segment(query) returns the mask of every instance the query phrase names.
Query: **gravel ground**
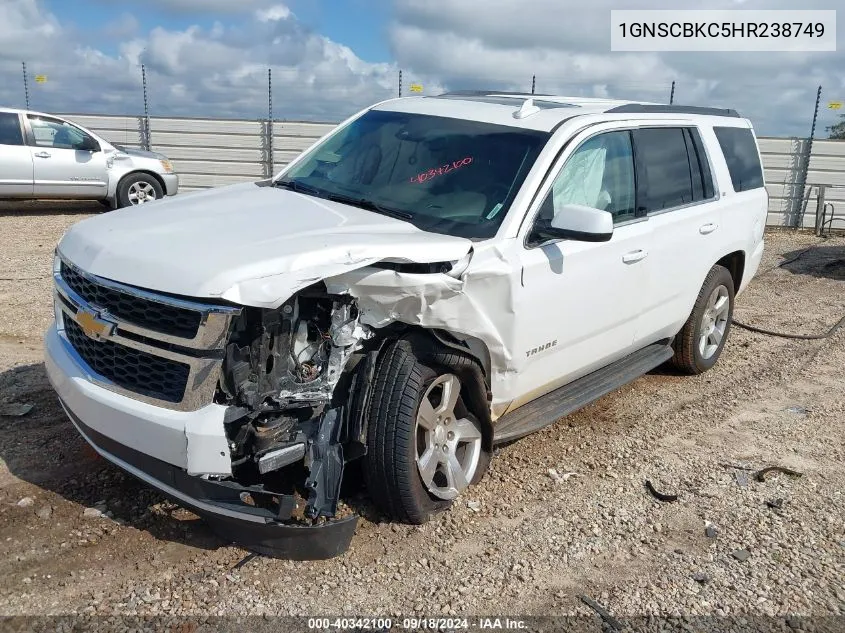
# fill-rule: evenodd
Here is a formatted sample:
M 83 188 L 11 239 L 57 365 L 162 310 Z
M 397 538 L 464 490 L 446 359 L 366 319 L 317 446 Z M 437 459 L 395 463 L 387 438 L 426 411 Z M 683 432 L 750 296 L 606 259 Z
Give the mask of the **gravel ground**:
M 336 615 L 596 615 L 578 597 L 591 596 L 624 624 L 653 631 L 644 616 L 707 616 L 715 630 L 745 629 L 774 616 L 787 617 L 785 626 L 845 630 L 845 388 L 845 327 L 827 341 L 799 341 L 767 337 L 734 328 L 720 363 L 709 373 L 692 379 L 657 370 L 543 431 L 498 450 L 487 477 L 451 510 L 418 527 L 386 523 L 370 510 L 360 523 L 349 553 L 327 562 L 291 562 L 258 557 L 235 569 L 247 552 L 220 541 L 202 522 L 98 458 L 75 433 L 46 382 L 42 361 L 42 333 L 51 319 L 50 263 L 53 249 L 64 229 L 99 210 L 98 206 L 41 204 L 0 206 L 0 403 L 34 404 L 27 416 L 0 418 L 0 615 L 75 614 L 95 616 Z M 845 239 L 773 231 L 767 237 L 767 252 L 759 275 L 737 302 L 736 319 L 765 328 L 802 333 L 825 331 L 845 313 Z M 756 469 L 778 464 L 804 473 L 801 477 L 772 473 L 762 483 L 753 478 Z M 643 487 L 648 478 L 658 491 L 678 494 L 677 502 L 658 502 Z

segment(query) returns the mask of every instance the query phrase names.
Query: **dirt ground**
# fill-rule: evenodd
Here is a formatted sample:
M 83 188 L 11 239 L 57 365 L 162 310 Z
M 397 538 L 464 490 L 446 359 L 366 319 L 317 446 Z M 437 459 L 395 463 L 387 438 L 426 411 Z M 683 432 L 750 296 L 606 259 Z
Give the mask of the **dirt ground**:
M 42 362 L 42 335 L 52 318 L 50 268 L 54 246 L 67 228 L 101 208 L 84 204 L 0 204 L 0 410 L 12 404 L 34 405 L 26 416 L 0 416 L 0 614 L 192 615 L 515 615 L 594 614 L 578 597 L 591 596 L 621 620 L 650 615 L 781 618 L 843 618 L 845 609 L 845 327 L 827 340 L 808 341 L 773 338 L 734 328 L 722 358 L 713 370 L 695 379 L 657 370 L 539 433 L 498 450 L 488 476 L 450 511 L 419 527 L 385 523 L 370 512 L 360 523 L 349 553 L 327 562 L 292 562 L 258 557 L 234 570 L 247 552 L 222 542 L 203 523 L 99 458 L 74 431 L 49 387 Z M 845 314 L 845 237 L 821 240 L 807 233 L 771 232 L 760 273 L 737 302 L 735 318 L 754 326 L 796 333 L 824 332 Z M 803 472 L 801 478 L 778 473 L 756 482 L 753 472 L 774 464 Z M 660 503 L 645 491 L 646 478 L 660 491 L 679 494 L 675 503 Z

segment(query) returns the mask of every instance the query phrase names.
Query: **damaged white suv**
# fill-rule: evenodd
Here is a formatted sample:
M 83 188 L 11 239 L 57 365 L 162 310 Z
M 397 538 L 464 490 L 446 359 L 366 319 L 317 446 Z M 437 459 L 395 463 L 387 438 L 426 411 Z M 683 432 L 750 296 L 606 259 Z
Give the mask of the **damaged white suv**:
M 219 532 L 257 551 L 295 558 L 331 557 L 348 547 L 357 516 L 338 516 L 341 484 L 353 461 L 361 466 L 369 496 L 383 513 L 396 520 L 422 523 L 483 476 L 494 445 L 535 431 L 665 362 L 694 375 L 714 365 L 729 334 L 734 298 L 756 272 L 762 255 L 767 196 L 751 123 L 729 110 L 545 96 L 463 92 L 387 101 L 354 116 L 298 158 L 275 179 L 188 195 L 154 205 L 143 215 L 123 210 L 77 223 L 58 245 L 54 268 L 56 322 L 46 335 L 46 365 L 50 379 L 77 430 L 106 458 L 212 521 Z

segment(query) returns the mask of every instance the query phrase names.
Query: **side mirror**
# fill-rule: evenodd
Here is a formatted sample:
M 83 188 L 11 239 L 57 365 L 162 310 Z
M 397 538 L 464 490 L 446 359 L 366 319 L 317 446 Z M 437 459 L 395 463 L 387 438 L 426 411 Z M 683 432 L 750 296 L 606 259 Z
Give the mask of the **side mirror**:
M 557 209 L 549 227 L 543 230 L 554 239 L 561 238 L 589 242 L 601 242 L 608 241 L 612 238 L 613 230 L 613 215 L 609 212 L 582 205 L 568 204 Z
M 101 148 L 99 143 L 92 137 L 86 135 L 83 138 L 81 145 L 79 149 L 85 151 L 98 152 Z

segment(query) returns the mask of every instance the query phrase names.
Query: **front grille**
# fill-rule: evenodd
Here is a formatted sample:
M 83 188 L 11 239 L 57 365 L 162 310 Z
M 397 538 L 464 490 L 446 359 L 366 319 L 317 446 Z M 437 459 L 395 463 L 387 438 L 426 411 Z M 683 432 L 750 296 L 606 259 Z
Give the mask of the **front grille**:
M 82 275 L 62 261 L 60 274 L 69 287 L 82 297 L 85 301 L 105 310 L 119 319 L 159 333 L 191 339 L 196 335 L 201 322 L 201 312 L 165 304 L 136 296 L 98 284 Z
M 182 402 L 190 371 L 189 365 L 167 359 L 107 341 L 95 341 L 85 335 L 80 326 L 70 318 L 64 318 L 64 324 L 66 336 L 76 351 L 91 369 L 124 389 L 153 398 L 174 403 Z

